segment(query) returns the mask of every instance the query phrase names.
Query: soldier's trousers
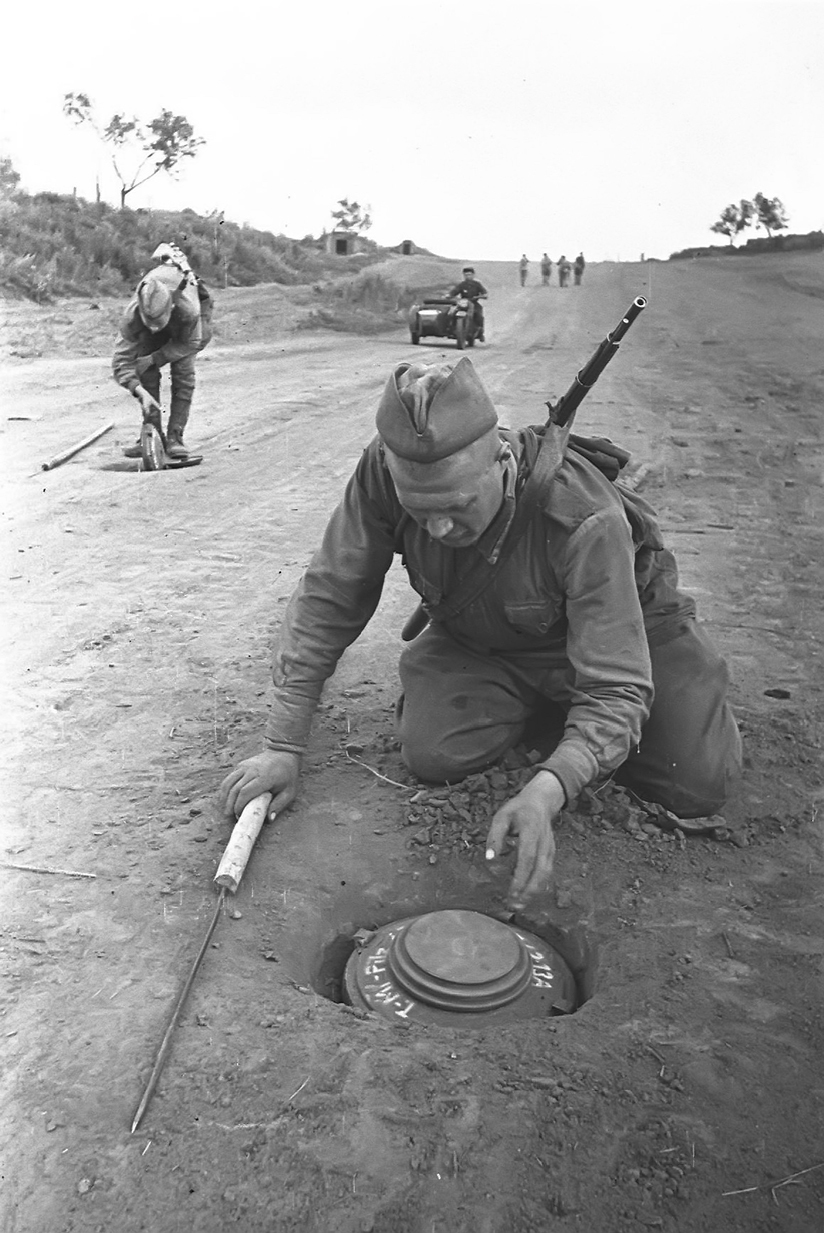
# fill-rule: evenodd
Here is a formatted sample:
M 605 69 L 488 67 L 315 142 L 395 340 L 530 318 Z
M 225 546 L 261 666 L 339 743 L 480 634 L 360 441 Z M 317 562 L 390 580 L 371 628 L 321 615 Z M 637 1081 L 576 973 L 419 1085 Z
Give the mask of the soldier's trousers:
M 170 363 L 167 369 L 170 375 L 171 391 L 168 432 L 178 432 L 182 435 L 188 420 L 195 387 L 195 354 Z M 156 400 L 160 402 L 161 369 L 150 367 L 140 378 L 141 384 Z
M 398 724 L 403 756 L 409 768 L 426 781 L 454 782 L 489 765 L 521 739 L 529 718 L 546 712 L 548 703 L 560 707 L 560 724 L 570 699 L 568 668 L 537 666 L 499 655 L 485 655 L 466 650 L 437 625 L 430 625 L 402 654 L 399 667 L 403 693 L 398 706 Z M 650 647 L 655 698 L 639 743 L 613 777 L 646 800 L 660 804 L 684 818 L 712 815 L 722 808 L 741 769 L 741 739 L 727 699 L 728 679 L 726 664 L 694 620 L 680 621 L 678 636 Z

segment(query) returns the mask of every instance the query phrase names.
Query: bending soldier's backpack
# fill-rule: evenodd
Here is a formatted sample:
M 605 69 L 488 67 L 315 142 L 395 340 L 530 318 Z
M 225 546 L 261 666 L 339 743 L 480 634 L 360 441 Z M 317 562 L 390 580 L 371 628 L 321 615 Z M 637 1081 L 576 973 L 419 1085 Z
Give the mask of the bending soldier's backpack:
M 206 346 L 213 336 L 212 320 L 214 304 L 210 291 L 200 276 L 194 272 L 185 254 L 176 244 L 163 242 L 154 250 L 152 257 L 164 265 L 175 267 L 183 276 L 176 293 L 176 300 L 185 302 L 191 310 L 199 313 L 201 325 L 201 339 L 198 350 L 202 350 Z

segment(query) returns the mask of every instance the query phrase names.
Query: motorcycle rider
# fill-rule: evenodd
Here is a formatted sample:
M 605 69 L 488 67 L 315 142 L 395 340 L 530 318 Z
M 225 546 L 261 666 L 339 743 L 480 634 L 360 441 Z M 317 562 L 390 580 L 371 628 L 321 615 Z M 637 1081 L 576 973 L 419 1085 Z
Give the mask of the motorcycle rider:
M 472 302 L 474 311 L 474 320 L 477 326 L 476 339 L 481 342 L 485 342 L 484 331 L 485 323 L 481 299 L 486 297 L 487 292 L 482 283 L 475 278 L 475 271 L 473 267 L 467 266 L 462 269 L 463 278 L 450 292 L 450 296 L 466 298 Z

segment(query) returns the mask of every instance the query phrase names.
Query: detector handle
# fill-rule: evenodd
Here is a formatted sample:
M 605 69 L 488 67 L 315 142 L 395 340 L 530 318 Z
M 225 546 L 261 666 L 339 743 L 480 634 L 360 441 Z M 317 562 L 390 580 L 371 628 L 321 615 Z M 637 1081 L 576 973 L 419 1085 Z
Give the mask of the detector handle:
M 214 883 L 234 894 L 238 888 L 256 840 L 265 821 L 272 794 L 267 792 L 256 797 L 246 805 L 234 827 L 214 878 Z

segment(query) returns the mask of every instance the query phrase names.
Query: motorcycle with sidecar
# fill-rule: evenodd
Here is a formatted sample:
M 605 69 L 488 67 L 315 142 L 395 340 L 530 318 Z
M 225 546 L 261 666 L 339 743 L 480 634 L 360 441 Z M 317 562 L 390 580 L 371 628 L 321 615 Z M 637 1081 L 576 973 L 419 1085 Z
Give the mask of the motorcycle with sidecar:
M 421 303 L 412 305 L 408 317 L 411 343 L 418 346 L 422 337 L 433 337 L 454 339 L 458 350 L 473 346 L 481 331 L 480 312 L 474 301 L 466 297 L 442 296 L 423 299 Z

